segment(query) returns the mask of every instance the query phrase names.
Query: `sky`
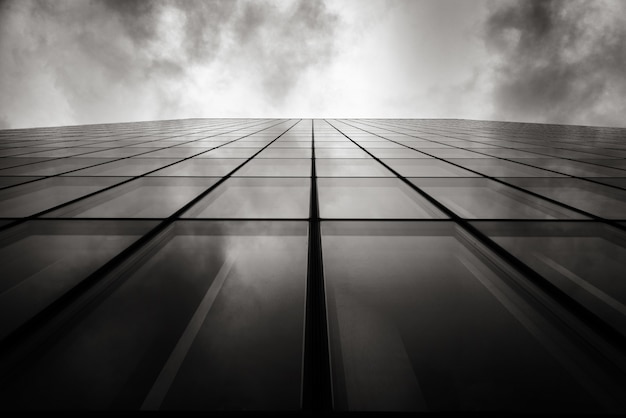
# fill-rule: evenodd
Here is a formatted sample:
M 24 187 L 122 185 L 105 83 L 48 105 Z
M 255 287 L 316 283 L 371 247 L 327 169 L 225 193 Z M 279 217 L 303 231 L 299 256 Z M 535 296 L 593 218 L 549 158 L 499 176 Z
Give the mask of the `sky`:
M 187 118 L 453 118 L 626 127 L 626 1 L 617 0 L 233 0 L 209 1 L 183 0 L 0 0 L 0 129 Z

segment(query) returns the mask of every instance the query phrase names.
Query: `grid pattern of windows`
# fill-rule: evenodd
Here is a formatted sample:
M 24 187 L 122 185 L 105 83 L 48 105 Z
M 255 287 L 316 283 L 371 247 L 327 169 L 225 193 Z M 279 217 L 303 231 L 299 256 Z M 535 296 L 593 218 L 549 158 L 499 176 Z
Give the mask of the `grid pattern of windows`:
M 624 129 L 452 120 L 406 120 L 191 119 L 184 120 L 0 131 L 0 409 L 331 411 L 413 411 L 626 412 L 626 146 Z

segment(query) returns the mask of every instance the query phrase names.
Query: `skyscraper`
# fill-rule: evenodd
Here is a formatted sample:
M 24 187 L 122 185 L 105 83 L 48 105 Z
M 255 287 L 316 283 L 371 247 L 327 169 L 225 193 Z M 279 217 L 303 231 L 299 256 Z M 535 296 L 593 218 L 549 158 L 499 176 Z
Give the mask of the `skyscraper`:
M 0 340 L 1 409 L 160 410 L 196 410 L 626 412 L 626 152 L 625 129 L 457 120 L 348 119 L 344 120 L 193 119 L 0 131 Z

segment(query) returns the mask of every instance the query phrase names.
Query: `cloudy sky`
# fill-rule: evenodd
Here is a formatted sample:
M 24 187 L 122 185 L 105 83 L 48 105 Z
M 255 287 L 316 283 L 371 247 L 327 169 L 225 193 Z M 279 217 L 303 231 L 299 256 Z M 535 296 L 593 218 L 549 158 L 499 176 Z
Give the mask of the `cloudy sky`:
M 212 1 L 176 0 L 56 0 L 52 1 L 0 0 L 0 128 L 9 128 L 201 117 L 327 117 L 458 118 L 617 126 L 626 126 L 626 0 L 434 0 L 430 1 L 408 0 L 234 0 Z

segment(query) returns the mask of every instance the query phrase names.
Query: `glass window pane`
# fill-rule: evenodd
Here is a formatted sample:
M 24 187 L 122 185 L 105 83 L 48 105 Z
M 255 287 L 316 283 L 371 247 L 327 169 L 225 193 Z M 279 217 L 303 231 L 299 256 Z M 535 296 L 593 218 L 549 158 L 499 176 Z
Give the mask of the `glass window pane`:
M 9 393 L 3 394 L 3 408 L 24 409 L 34 405 L 43 409 L 118 410 L 141 409 L 184 410 L 295 410 L 300 408 L 303 347 L 305 290 L 307 258 L 307 223 L 282 222 L 278 223 L 225 223 L 189 221 L 177 223 L 158 241 L 158 245 L 145 250 L 129 268 L 106 278 L 114 283 L 106 297 L 89 306 L 55 344 L 10 383 Z
M 439 160 L 433 159 L 387 159 L 382 160 L 401 175 L 407 177 L 476 177 L 478 175 L 463 169 Z
M 87 158 L 119 158 L 130 157 L 153 150 L 150 148 L 130 148 L 117 148 L 100 151 L 98 151 L 83 155 L 82 157 Z
M 619 159 L 613 158 L 615 159 L 604 158 L 606 159 L 601 159 L 581 160 L 581 161 L 589 163 L 603 166 L 608 167 L 618 168 L 619 169 L 626 170 L 626 159 Z M 620 174 L 621 178 L 626 176 L 626 171 L 624 171 Z
M 389 141 L 364 141 L 356 140 L 355 142 L 359 143 L 363 147 L 369 150 L 372 149 L 405 149 L 404 145 L 399 144 Z
M 449 159 L 449 161 L 488 176 L 497 177 L 563 177 L 563 175 L 509 161 L 492 158 L 485 158 L 483 159 Z
M 5 169 L 0 173 L 3 175 L 46 176 L 51 176 L 78 169 L 104 163 L 111 161 L 111 159 L 93 158 L 65 158 L 61 159 L 47 161 Z
M 225 149 L 248 148 L 252 148 L 258 151 L 272 141 L 270 140 L 265 140 L 261 141 L 238 141 L 232 142 L 221 147 Z
M 559 324 L 534 311 L 533 301 L 528 302 L 501 278 L 502 272 L 491 270 L 490 253 L 481 254 L 450 223 L 323 222 L 322 241 L 326 287 L 334 400 L 336 409 L 363 411 L 449 411 L 579 412 L 602 411 L 606 405 L 600 404 L 588 390 L 586 378 L 571 371 L 580 366 L 595 369 L 595 362 L 570 345 L 558 345 Z
M 193 158 L 207 158 L 211 159 L 216 158 L 234 158 L 247 159 L 251 157 L 260 150 L 257 148 L 226 148 L 222 147 L 217 149 L 209 151 L 198 156 Z
M 502 184 L 485 178 L 417 178 L 419 179 L 408 179 L 414 184 L 463 218 L 486 219 L 584 219 L 587 217 Z
M 174 163 L 179 159 L 153 158 L 128 158 L 119 160 L 93 167 L 77 171 L 69 174 L 73 176 L 138 176 Z
M 321 158 L 371 158 L 366 152 L 360 149 L 356 148 L 320 148 L 316 147 L 315 153 L 316 159 Z
M 261 159 L 255 158 L 247 163 L 239 170 L 233 176 L 263 176 L 286 177 L 310 177 L 311 173 L 311 159 Z
M 415 218 L 445 218 L 447 217 L 426 200 L 399 179 L 385 178 L 318 178 L 317 182 L 319 197 L 320 213 L 322 218 L 404 218 L 408 219 Z
M 2 277 L 0 281 L 0 338 L 4 338 L 27 320 L 31 318 L 137 239 L 151 227 L 154 223 L 124 223 L 109 221 L 32 221 L 4 231 L 0 235 L 0 262 L 2 266 Z
M 600 178 L 598 179 L 594 179 L 594 180 L 608 185 L 615 186 L 619 187 L 623 189 L 626 189 L 626 178 Z
M 149 175 L 152 176 L 224 176 L 246 161 L 245 159 L 237 159 L 233 158 L 227 159 L 200 159 L 192 158 L 157 171 Z
M 215 178 L 166 178 L 152 177 L 134 180 L 112 189 L 50 213 L 45 217 L 111 218 L 165 218 L 171 215 L 219 180 Z
M 181 216 L 184 218 L 308 218 L 309 214 L 310 180 L 302 178 L 229 178 L 194 206 L 186 213 Z
M 434 148 L 423 151 L 435 157 L 442 158 L 486 158 L 486 156 L 479 154 L 479 153 L 457 148 L 446 148 L 440 149 Z
M 311 149 L 312 147 L 312 143 L 309 139 L 309 141 L 297 141 L 293 140 L 295 141 L 283 141 L 281 142 L 277 141 L 271 144 L 272 149 L 273 148 L 292 148 L 307 149 Z
M 481 149 L 480 152 L 491 156 L 503 158 L 539 158 L 538 154 L 533 152 L 527 152 L 531 150 L 522 150 L 506 148 L 501 148 L 497 149 Z
M 260 153 L 254 158 L 307 158 L 311 158 L 312 153 L 311 149 L 299 148 L 277 148 L 269 147 Z
M 395 177 L 393 173 L 377 161 L 373 159 L 345 159 L 334 158 L 330 159 L 325 159 L 315 160 L 317 176 L 324 177 Z
M 589 177 L 613 177 L 626 176 L 626 171 L 613 168 L 603 167 L 596 165 L 567 160 L 546 158 L 539 159 L 523 159 L 519 161 L 538 167 L 574 176 Z
M 11 186 L 31 181 L 38 179 L 41 179 L 41 177 L 36 177 L 18 176 L 15 176 L 11 177 L 0 177 L 0 188 Z
M 90 152 L 93 150 L 87 148 L 73 147 L 69 148 L 63 148 L 43 151 L 31 153 L 28 154 L 28 157 L 38 158 L 39 157 L 47 157 L 56 158 L 72 156 L 78 155 Z
M 14 158 L 0 158 L 0 170 L 2 169 L 30 164 L 40 162 L 51 160 L 48 158 Z M 3 171 L 0 171 L 1 175 L 5 175 Z
M 142 155 L 142 158 L 186 158 L 200 153 L 211 148 L 191 148 L 175 147 L 159 150 L 158 150 Z
M 528 190 L 585 211 L 598 216 L 613 219 L 626 219 L 626 191 L 612 187 L 605 186 L 583 180 L 567 178 L 559 179 L 520 179 L 512 178 L 505 181 Z
M 360 149 L 359 147 L 350 141 L 346 140 L 338 141 L 320 141 L 316 140 L 315 143 L 316 153 L 318 149 L 335 148 L 356 149 Z
M 26 217 L 40 212 L 123 181 L 126 178 L 88 178 L 57 177 L 41 180 L 19 186 L 9 188 L 0 191 L 0 217 Z
M 599 224 L 557 223 L 537 223 L 525 222 L 520 224 L 494 223 L 475 223 L 476 226 L 496 242 L 568 294 L 626 335 L 626 284 L 623 279 L 626 268 L 626 234 L 611 227 Z

